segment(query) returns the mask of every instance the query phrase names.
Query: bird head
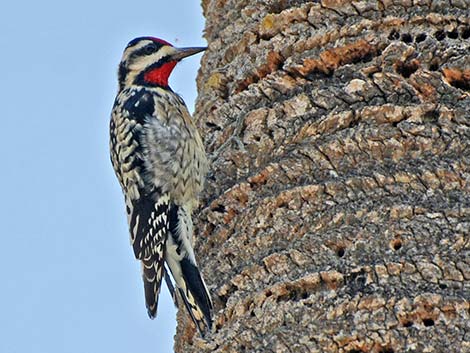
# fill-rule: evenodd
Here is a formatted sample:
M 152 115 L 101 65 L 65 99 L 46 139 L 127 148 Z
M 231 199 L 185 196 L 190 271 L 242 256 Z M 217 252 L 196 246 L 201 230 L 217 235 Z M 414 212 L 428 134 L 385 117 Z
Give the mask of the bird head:
M 129 85 L 139 85 L 168 88 L 168 79 L 172 71 L 178 62 L 184 58 L 195 54 L 205 50 L 205 47 L 199 47 L 177 48 L 162 39 L 151 37 L 140 37 L 130 41 L 124 51 L 122 59 L 119 68 L 118 76 L 120 89 Z

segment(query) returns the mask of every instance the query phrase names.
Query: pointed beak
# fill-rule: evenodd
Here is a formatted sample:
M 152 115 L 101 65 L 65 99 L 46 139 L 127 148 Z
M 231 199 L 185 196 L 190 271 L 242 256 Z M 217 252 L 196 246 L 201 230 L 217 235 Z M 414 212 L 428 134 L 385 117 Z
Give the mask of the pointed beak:
M 182 60 L 182 59 L 187 57 L 198 53 L 203 51 L 207 49 L 207 47 L 190 47 L 186 48 L 173 48 L 175 49 L 175 53 L 171 55 L 171 58 L 177 61 Z

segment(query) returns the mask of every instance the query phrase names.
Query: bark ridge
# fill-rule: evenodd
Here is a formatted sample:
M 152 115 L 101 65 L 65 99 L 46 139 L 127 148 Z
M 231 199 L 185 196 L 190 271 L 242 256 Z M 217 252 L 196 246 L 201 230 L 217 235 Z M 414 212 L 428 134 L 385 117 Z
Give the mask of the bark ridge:
M 469 1 L 386 1 L 202 0 L 207 23 L 205 35 L 209 44 L 198 79 L 197 121 L 212 160 L 211 173 L 197 227 L 197 255 L 215 302 L 216 330 L 205 339 L 199 339 L 184 315 L 179 317 L 176 352 L 470 352 L 470 36 Z

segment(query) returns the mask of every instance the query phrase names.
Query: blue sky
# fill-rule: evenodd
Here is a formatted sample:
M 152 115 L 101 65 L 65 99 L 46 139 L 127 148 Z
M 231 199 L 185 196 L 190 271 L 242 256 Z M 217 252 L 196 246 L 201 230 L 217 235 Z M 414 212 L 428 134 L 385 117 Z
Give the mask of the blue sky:
M 92 1 L 70 2 L 44 0 L 36 2 L 17 1 L 4 4 L 0 13 L 0 65 L 1 139 L 0 208 L 2 245 L 0 249 L 0 352 L 10 353 L 49 352 L 98 352 L 103 353 L 172 352 L 176 313 L 166 288 L 162 290 L 158 317 L 152 321 L 147 318 L 138 262 L 134 260 L 128 237 L 123 199 L 109 160 L 108 143 L 109 116 L 116 90 L 116 69 L 125 45 L 134 37 L 148 35 L 164 38 L 177 46 L 205 46 L 202 36 L 204 21 L 199 1 Z M 183 96 L 192 112 L 196 95 L 195 79 L 200 59 L 200 54 L 178 65 L 170 81 L 172 88 Z

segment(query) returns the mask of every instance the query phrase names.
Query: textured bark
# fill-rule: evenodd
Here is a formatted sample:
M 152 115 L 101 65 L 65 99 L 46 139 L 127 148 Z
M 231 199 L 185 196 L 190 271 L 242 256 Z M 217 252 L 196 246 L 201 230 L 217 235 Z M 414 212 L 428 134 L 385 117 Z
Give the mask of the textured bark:
M 319 2 L 288 0 L 203 0 L 209 49 L 204 56 L 198 82 L 199 93 L 196 118 L 212 160 L 212 170 L 197 223 L 196 252 L 215 303 L 215 330 L 205 339 L 200 339 L 182 310 L 179 316 L 175 350 L 182 352 L 470 352 L 470 1 L 356 1 L 326 0 Z

